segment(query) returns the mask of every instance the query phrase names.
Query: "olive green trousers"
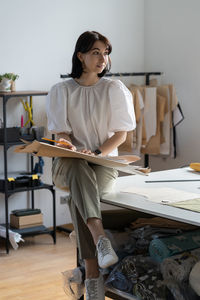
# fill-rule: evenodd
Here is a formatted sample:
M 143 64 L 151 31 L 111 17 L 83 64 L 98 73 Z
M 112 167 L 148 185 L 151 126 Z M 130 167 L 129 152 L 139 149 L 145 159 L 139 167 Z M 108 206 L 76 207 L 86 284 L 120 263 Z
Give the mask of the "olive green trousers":
M 68 203 L 74 228 L 76 233 L 77 243 L 79 251 L 79 255 L 81 259 L 94 258 L 96 255 L 96 248 L 91 234 L 87 226 L 87 222 L 88 218 L 101 218 L 100 200 L 103 194 L 112 191 L 115 181 L 118 176 L 118 171 L 114 169 L 90 163 L 83 159 L 71 158 L 56 158 L 53 163 L 52 170 L 53 182 L 57 187 L 70 192 Z

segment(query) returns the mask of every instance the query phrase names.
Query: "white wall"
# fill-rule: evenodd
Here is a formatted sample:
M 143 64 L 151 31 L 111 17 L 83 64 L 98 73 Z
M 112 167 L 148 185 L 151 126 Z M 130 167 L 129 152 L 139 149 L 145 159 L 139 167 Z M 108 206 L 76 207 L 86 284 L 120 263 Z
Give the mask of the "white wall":
M 21 76 L 17 82 L 17 90 L 49 90 L 52 85 L 60 80 L 59 75 L 71 71 L 71 57 L 74 49 L 74 45 L 79 35 L 86 30 L 95 30 L 100 32 L 105 35 L 110 39 L 113 46 L 113 52 L 111 56 L 112 62 L 112 72 L 120 72 L 143 71 L 144 67 L 144 0 L 72 0 L 16 0 L 9 0 L 11 1 L 0 0 L 0 18 L 1 22 L 0 31 L 0 74 L 7 72 L 15 72 Z M 44 190 L 36 192 L 36 207 L 41 208 L 44 215 L 44 222 L 46 226 L 52 226 L 52 206 L 51 195 L 49 191 Z M 23 110 L 21 103 L 17 100 L 9 100 L 7 107 L 8 109 L 8 126 L 20 126 L 20 116 Z M 46 125 L 45 105 L 45 101 L 44 97 L 34 97 L 34 119 L 37 125 Z M 13 154 L 13 147 L 8 152 L 9 163 L 8 167 L 9 171 L 16 170 L 24 170 L 26 167 L 26 156 L 19 154 Z M 66 205 L 60 205 L 59 199 L 63 192 L 57 191 L 57 225 L 70 222 L 70 217 Z M 24 192 L 19 194 L 13 195 L 9 198 L 9 212 L 13 209 L 26 207 L 27 198 Z M 51 159 L 45 159 L 45 175 L 41 178 L 46 182 L 51 182 Z M 0 193 L 0 223 L 4 222 L 4 196 Z M 3 149 L 0 147 L 0 172 L 3 172 Z M 0 106 L 0 117 L 2 117 L 2 106 Z
M 176 159 L 164 159 L 152 157 L 149 159 L 154 170 L 158 170 L 177 167 L 189 164 L 191 162 L 199 161 L 200 155 L 200 135 L 199 131 L 200 93 L 199 85 L 200 73 L 200 41 L 199 36 L 200 20 L 199 16 L 200 8 L 200 0 L 145 0 L 145 14 L 144 18 L 145 30 L 145 71 L 150 70 L 163 71 L 162 83 L 173 83 L 176 89 L 179 101 L 183 111 L 185 119 L 177 128 L 178 155 Z

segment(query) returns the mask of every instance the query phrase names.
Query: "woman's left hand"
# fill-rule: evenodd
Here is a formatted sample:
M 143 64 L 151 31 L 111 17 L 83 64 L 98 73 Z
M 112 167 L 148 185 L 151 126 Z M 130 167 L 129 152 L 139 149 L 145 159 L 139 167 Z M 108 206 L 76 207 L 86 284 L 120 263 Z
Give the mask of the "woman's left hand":
M 81 150 L 80 151 L 80 152 L 85 154 L 94 155 L 94 154 L 91 150 L 83 149 Z

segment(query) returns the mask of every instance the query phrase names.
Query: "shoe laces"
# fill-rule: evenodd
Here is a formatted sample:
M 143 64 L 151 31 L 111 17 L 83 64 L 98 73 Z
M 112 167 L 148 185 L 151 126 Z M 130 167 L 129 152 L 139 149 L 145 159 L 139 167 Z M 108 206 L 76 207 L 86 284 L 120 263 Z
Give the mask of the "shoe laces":
M 97 281 L 99 280 L 95 279 L 88 279 L 86 282 L 86 287 L 87 293 L 89 297 L 89 298 L 86 299 L 90 300 L 97 299 L 98 295 L 98 283 Z
M 103 237 L 101 237 L 98 242 L 97 246 L 98 252 L 99 253 L 103 256 L 105 256 L 110 253 L 111 249 L 111 245 L 109 240 L 107 238 Z

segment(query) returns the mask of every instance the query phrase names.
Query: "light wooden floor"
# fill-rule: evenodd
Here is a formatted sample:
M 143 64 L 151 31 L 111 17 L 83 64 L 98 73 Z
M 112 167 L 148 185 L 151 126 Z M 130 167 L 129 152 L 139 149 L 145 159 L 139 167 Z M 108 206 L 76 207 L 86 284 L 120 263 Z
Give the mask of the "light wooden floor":
M 35 299 L 44 300 L 69 300 L 62 288 L 62 277 L 61 272 L 76 267 L 76 252 L 66 233 L 57 232 L 57 242 L 55 246 L 50 235 L 42 235 L 26 238 L 24 243 L 20 243 L 18 250 L 13 250 L 11 247 L 8 256 L 1 244 L 0 248 L 0 300 L 37 300 Z

